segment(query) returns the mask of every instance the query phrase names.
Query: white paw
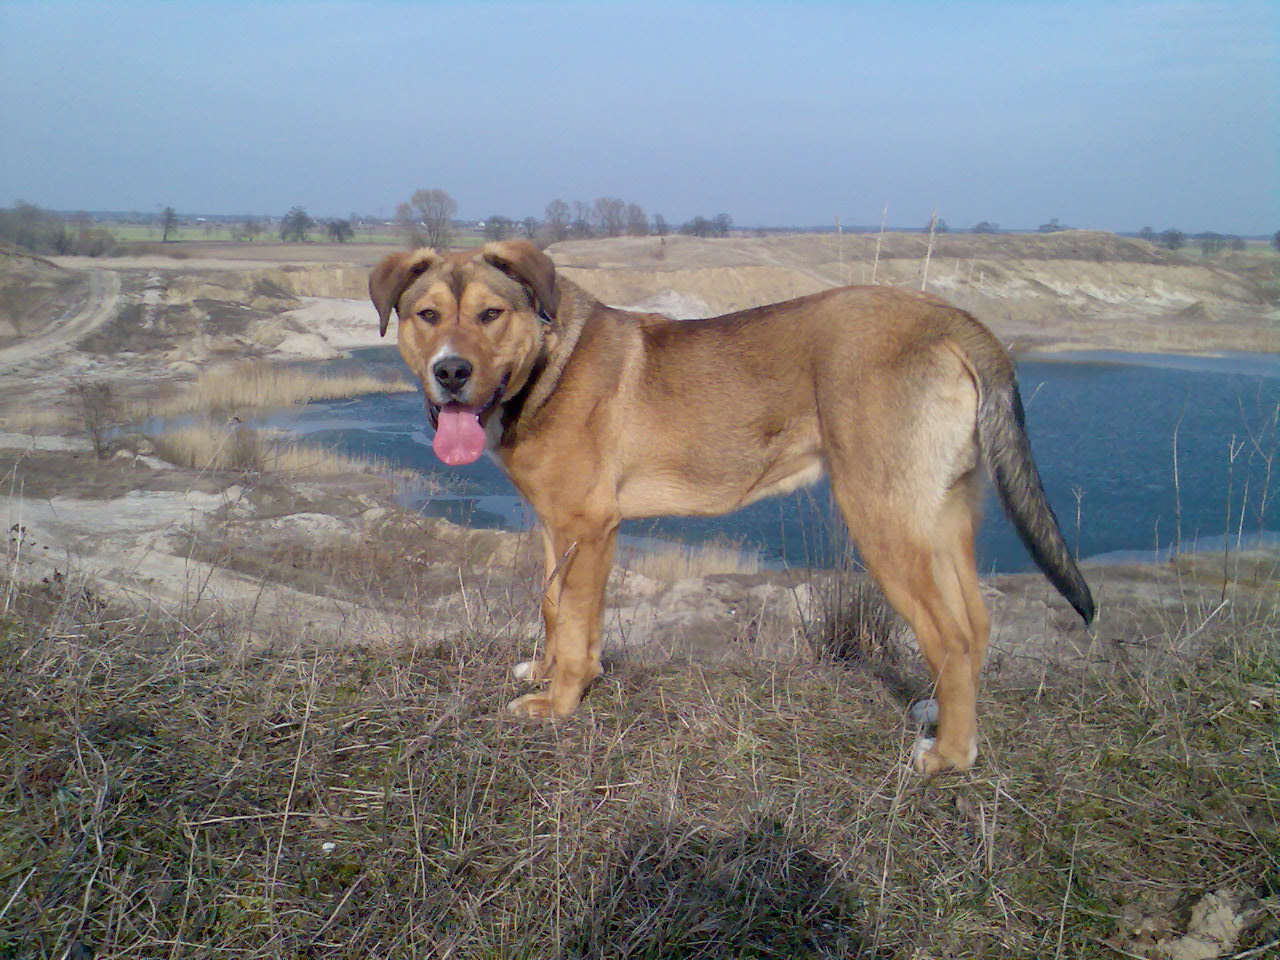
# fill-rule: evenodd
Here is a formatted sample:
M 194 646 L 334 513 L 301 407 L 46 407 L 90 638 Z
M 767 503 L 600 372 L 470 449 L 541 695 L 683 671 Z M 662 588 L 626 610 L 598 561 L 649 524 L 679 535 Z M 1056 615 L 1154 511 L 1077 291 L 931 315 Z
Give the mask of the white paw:
M 527 694 L 509 703 L 507 708 L 509 712 L 527 719 L 551 719 L 554 715 L 549 698 L 541 694 Z
M 911 762 L 912 769 L 918 770 L 922 770 L 922 759 L 935 745 L 936 740 L 932 737 L 918 737 L 915 741 L 912 749 Z
M 515 679 L 520 680 L 526 680 L 531 678 L 534 674 L 537 664 L 533 659 L 516 664 L 512 669 L 512 673 Z
M 918 701 L 912 704 L 909 710 L 909 715 L 914 722 L 921 727 L 935 725 L 938 721 L 939 712 L 937 699 L 927 699 Z

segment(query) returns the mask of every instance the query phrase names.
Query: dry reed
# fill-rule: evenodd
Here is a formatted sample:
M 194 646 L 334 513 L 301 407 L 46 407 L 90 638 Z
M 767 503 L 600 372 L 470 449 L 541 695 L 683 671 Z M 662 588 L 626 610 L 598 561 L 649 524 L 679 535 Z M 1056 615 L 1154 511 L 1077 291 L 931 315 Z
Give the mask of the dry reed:
M 36 435 L 64 433 L 79 426 L 73 412 L 58 407 L 42 405 L 7 406 L 0 414 L 0 428 L 8 432 L 21 433 Z
M 403 379 L 389 381 L 366 374 L 321 376 L 302 369 L 248 361 L 229 368 L 202 374 L 190 388 L 172 397 L 147 404 L 143 414 L 154 417 L 173 417 L 191 413 L 204 413 L 224 417 L 245 410 L 285 406 L 317 400 L 334 399 L 374 393 L 414 391 L 415 387 Z
M 327 448 L 309 445 L 263 432 L 244 424 L 217 425 L 201 422 L 169 430 L 152 438 L 158 456 L 174 464 L 203 471 L 229 470 L 253 473 L 279 473 L 315 476 L 357 473 L 373 473 L 388 476 L 410 473 L 377 458 L 354 457 Z
M 661 582 L 672 582 L 683 579 L 721 574 L 755 574 L 764 569 L 764 563 L 758 551 L 744 548 L 742 544 L 723 540 L 714 540 L 708 543 L 693 545 L 676 543 L 633 551 L 627 557 L 625 565 L 631 571 Z

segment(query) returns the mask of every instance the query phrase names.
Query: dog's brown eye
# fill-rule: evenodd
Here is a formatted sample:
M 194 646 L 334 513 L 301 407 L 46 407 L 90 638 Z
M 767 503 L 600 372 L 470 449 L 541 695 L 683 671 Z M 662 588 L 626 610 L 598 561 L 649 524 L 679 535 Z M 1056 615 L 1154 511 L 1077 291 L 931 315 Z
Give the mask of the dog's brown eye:
M 488 308 L 481 313 L 479 319 L 481 323 L 489 323 L 497 319 L 503 312 L 501 308 Z
M 417 316 L 426 322 L 434 325 L 438 322 L 439 316 L 435 310 L 428 308 L 418 312 Z

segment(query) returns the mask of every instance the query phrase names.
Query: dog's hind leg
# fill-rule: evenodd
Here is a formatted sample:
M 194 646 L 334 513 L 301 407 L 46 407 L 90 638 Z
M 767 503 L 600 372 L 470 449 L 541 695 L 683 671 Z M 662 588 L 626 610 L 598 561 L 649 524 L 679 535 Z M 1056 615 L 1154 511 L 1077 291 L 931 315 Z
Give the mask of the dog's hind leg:
M 934 528 L 934 545 L 939 584 L 946 598 L 946 602 L 964 628 L 969 642 L 969 661 L 976 691 L 979 687 L 990 637 L 990 617 L 981 593 L 974 545 L 979 521 L 978 499 L 981 493 L 976 473 L 970 473 L 953 488 L 944 501 Z
M 876 517 L 868 516 L 848 484 L 834 483 L 833 488 L 866 565 L 892 605 L 910 625 L 933 676 L 938 707 L 937 739 L 913 759 L 917 770 L 927 775 L 951 768 L 969 769 L 977 755 L 976 692 L 986 647 L 989 622 L 981 597 L 973 557 L 974 518 L 967 492 L 953 491 L 946 499 L 942 509 L 925 523 L 908 522 L 915 511 L 896 509 L 884 500 L 877 501 Z

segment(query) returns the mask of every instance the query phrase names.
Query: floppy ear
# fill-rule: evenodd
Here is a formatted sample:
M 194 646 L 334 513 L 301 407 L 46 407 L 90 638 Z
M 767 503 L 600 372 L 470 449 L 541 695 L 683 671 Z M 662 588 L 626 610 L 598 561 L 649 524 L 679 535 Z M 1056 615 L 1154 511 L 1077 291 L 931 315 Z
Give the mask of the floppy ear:
M 423 248 L 416 251 L 392 254 L 383 259 L 369 274 L 369 293 L 380 317 L 380 336 L 386 336 L 391 310 L 396 307 L 402 294 L 422 273 L 441 262 L 442 258 L 433 249 Z
M 526 239 L 492 243 L 486 246 L 483 253 L 484 261 L 521 283 L 529 294 L 538 315 L 545 322 L 550 323 L 556 317 L 560 297 L 554 264 L 550 258 Z

